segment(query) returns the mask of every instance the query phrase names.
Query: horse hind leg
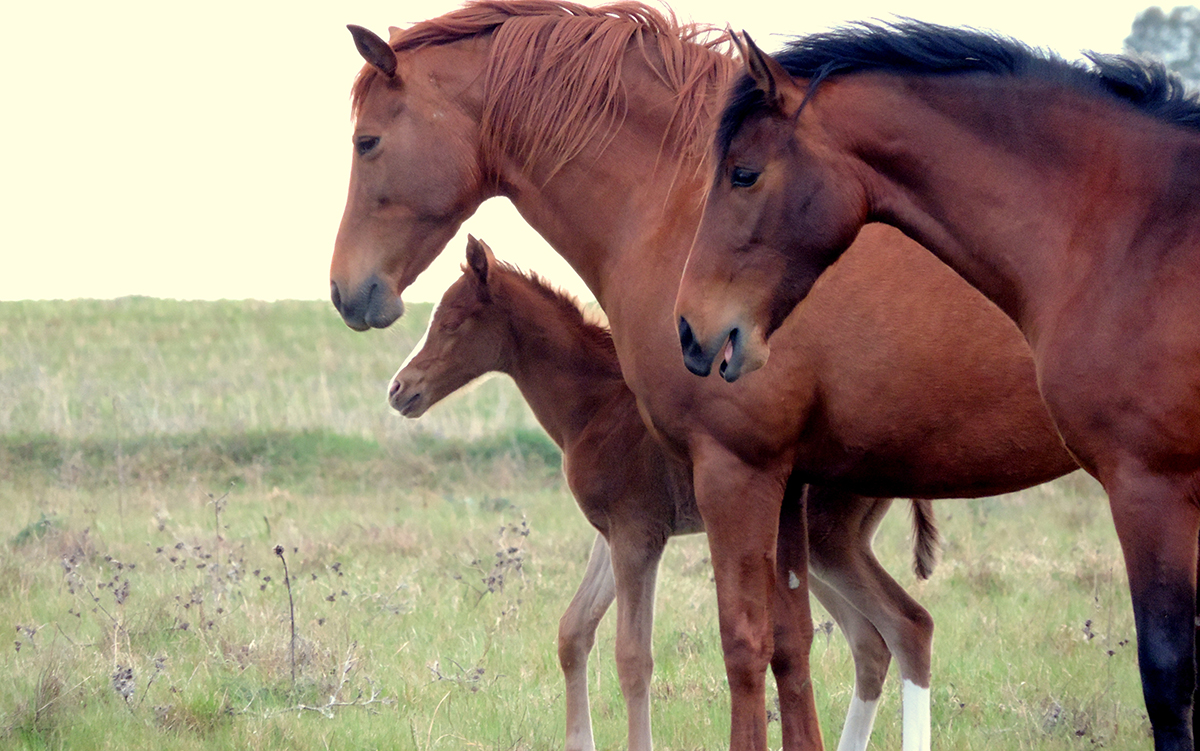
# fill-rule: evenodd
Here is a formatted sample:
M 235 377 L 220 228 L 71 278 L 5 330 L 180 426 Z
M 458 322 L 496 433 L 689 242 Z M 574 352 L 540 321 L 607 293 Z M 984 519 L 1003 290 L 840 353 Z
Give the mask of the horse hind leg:
M 903 727 L 902 748 L 906 751 L 928 751 L 931 744 L 930 670 L 932 653 L 933 620 L 929 613 L 906 592 L 877 561 L 871 546 L 875 533 L 892 500 L 868 498 L 822 489 L 809 495 L 809 512 L 811 559 L 814 575 L 844 598 L 852 608 L 872 625 L 898 662 L 903 685 Z M 865 692 L 873 681 L 882 684 L 882 674 L 875 678 L 867 671 L 862 677 Z M 869 651 L 869 641 L 864 641 L 860 649 Z M 860 656 L 856 653 L 856 671 Z M 864 665 L 870 660 L 864 655 Z
M 873 625 L 844 598 L 815 575 L 809 579 L 809 590 L 832 616 L 850 645 L 855 667 L 855 683 L 853 693 L 836 751 L 864 751 L 868 746 L 891 657 L 885 642 Z
M 560 619 L 558 641 L 558 654 L 566 685 L 566 732 L 565 747 L 567 751 L 595 751 L 590 712 L 587 679 L 587 661 L 594 644 L 598 625 L 616 596 L 614 577 L 609 546 L 602 534 L 597 534 L 584 577 L 567 609 Z

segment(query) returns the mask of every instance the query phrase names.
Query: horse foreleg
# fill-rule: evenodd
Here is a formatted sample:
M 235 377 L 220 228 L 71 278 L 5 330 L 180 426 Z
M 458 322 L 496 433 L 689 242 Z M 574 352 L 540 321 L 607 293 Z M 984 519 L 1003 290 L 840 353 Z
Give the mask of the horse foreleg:
M 1104 478 L 1128 573 L 1137 633 L 1139 666 L 1147 709 L 1157 751 L 1193 751 L 1193 698 L 1195 683 L 1197 541 L 1200 533 L 1200 507 L 1195 492 L 1198 478 L 1172 479 L 1142 471 L 1123 471 Z
M 865 704 L 861 708 L 852 702 L 851 713 L 863 718 L 874 708 L 867 704 L 880 695 L 887 667 L 885 655 L 889 652 L 897 658 L 903 684 L 902 707 L 902 748 L 906 751 L 929 751 L 931 743 L 930 680 L 933 619 L 881 566 L 872 551 L 872 540 L 892 500 L 860 497 L 817 488 L 810 494 L 809 513 L 811 556 L 814 578 L 836 590 L 838 598 L 848 604 L 830 612 L 837 618 L 846 617 L 846 624 L 839 620 L 851 644 L 856 666 L 856 698 Z M 882 654 L 871 636 L 880 637 L 886 645 Z M 870 628 L 856 620 L 854 613 L 868 621 Z M 851 742 L 865 744 L 865 738 Z M 848 727 L 846 733 L 859 730 Z
M 643 534 L 630 534 L 614 531 L 612 553 L 617 596 L 616 664 L 622 693 L 625 700 L 628 719 L 628 751 L 650 751 L 652 747 L 650 704 L 650 683 L 653 670 L 652 637 L 656 576 L 666 539 L 653 531 Z
M 717 591 L 719 623 L 731 702 L 731 751 L 766 751 L 765 672 L 773 654 L 773 601 L 776 591 L 776 543 L 781 503 L 792 462 L 781 462 L 769 469 L 749 466 L 713 441 L 703 440 L 691 446 L 697 503 L 707 532 Z M 806 598 L 795 598 L 792 613 L 798 624 L 811 618 Z M 810 747 L 821 749 L 820 732 L 814 715 L 804 721 L 809 727 Z M 803 566 L 794 572 L 803 590 L 807 587 L 807 568 Z
M 603 535 L 597 534 L 584 577 L 567 609 L 560 619 L 558 641 L 558 654 L 566 685 L 566 751 L 595 751 L 591 722 L 588 689 L 587 663 L 599 623 L 615 598 L 615 585 L 609 547 Z
M 810 654 L 814 631 L 808 599 L 808 590 L 801 575 L 808 570 L 808 537 L 804 498 L 805 489 L 802 483 L 789 482 L 780 513 L 777 547 L 776 592 L 774 606 L 774 648 L 771 664 L 779 695 L 783 750 L 820 747 L 821 742 L 811 681 Z

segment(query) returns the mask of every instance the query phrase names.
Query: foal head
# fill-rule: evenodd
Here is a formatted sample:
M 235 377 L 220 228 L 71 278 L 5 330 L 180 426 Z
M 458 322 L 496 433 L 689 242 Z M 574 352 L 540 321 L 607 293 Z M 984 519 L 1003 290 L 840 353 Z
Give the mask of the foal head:
M 818 114 L 802 116 L 809 95 L 775 60 L 758 49 L 747 35 L 740 42 L 747 73 L 731 93 L 718 133 L 716 173 L 678 293 L 676 311 L 685 364 L 695 375 L 708 376 L 714 361 L 721 356 L 720 373 L 728 382 L 765 364 L 768 353 L 766 340 L 810 289 L 819 275 L 851 244 L 865 220 L 868 202 L 858 183 L 843 176 L 849 165 L 825 143 Z
M 495 293 L 497 263 L 488 245 L 469 236 L 463 275 L 446 291 L 435 310 L 423 339 L 394 377 L 389 388 L 388 400 L 391 406 L 406 417 L 419 418 L 429 407 L 481 375 L 504 367 L 506 356 L 512 348 L 508 317 L 495 302 L 499 298 Z

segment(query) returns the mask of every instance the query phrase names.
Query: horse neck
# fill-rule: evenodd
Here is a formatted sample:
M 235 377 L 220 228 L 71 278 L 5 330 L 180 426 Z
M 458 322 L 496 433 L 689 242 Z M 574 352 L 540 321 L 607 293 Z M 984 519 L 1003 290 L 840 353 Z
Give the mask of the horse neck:
M 512 274 L 504 283 L 495 299 L 507 318 L 511 349 L 504 358 L 503 372 L 512 377 L 537 419 L 560 448 L 569 443 L 585 428 L 599 409 L 627 391 L 614 354 L 603 346 L 600 340 L 582 329 L 577 314 L 573 314 L 560 302 L 551 300 L 528 279 Z
M 1044 311 L 1035 308 L 1044 288 L 1062 280 L 1064 251 L 1085 262 L 1127 241 L 1145 218 L 1146 203 L 1154 200 L 1156 176 L 1170 166 L 1171 156 L 1163 157 L 1162 141 L 1146 137 L 1147 129 L 1161 135 L 1166 125 L 1118 110 L 1120 106 L 1050 82 L 1009 77 L 964 76 L 926 77 L 897 86 L 887 75 L 863 75 L 842 78 L 812 102 L 820 110 L 835 113 L 843 138 L 867 166 L 872 218 L 895 224 L 934 253 L 995 302 L 1029 334 Z
M 547 179 L 544 174 L 510 165 L 504 170 L 504 191 L 522 216 L 571 265 L 596 296 L 616 330 L 622 317 L 621 303 L 627 300 L 631 274 L 678 279 L 699 218 L 709 174 L 703 161 L 680 154 L 672 134 L 674 96 L 637 50 L 631 50 L 624 59 L 623 75 L 627 97 L 622 121 L 612 134 L 595 136 L 582 152 Z M 714 114 L 719 110 L 722 86 L 712 88 L 706 110 Z M 731 63 L 725 66 L 725 78 L 733 72 Z

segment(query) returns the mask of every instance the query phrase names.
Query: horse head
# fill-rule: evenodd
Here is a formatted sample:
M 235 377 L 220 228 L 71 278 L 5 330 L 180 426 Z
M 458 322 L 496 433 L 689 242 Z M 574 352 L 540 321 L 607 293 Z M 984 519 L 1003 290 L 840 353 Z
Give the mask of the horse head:
M 390 44 L 364 28 L 351 26 L 355 44 L 367 63 L 355 83 L 353 153 L 348 199 L 336 239 L 331 268 L 331 300 L 349 327 L 358 330 L 387 327 L 403 314 L 402 292 L 432 261 L 485 198 L 483 170 L 478 162 L 481 42 L 431 46 L 398 52 Z

